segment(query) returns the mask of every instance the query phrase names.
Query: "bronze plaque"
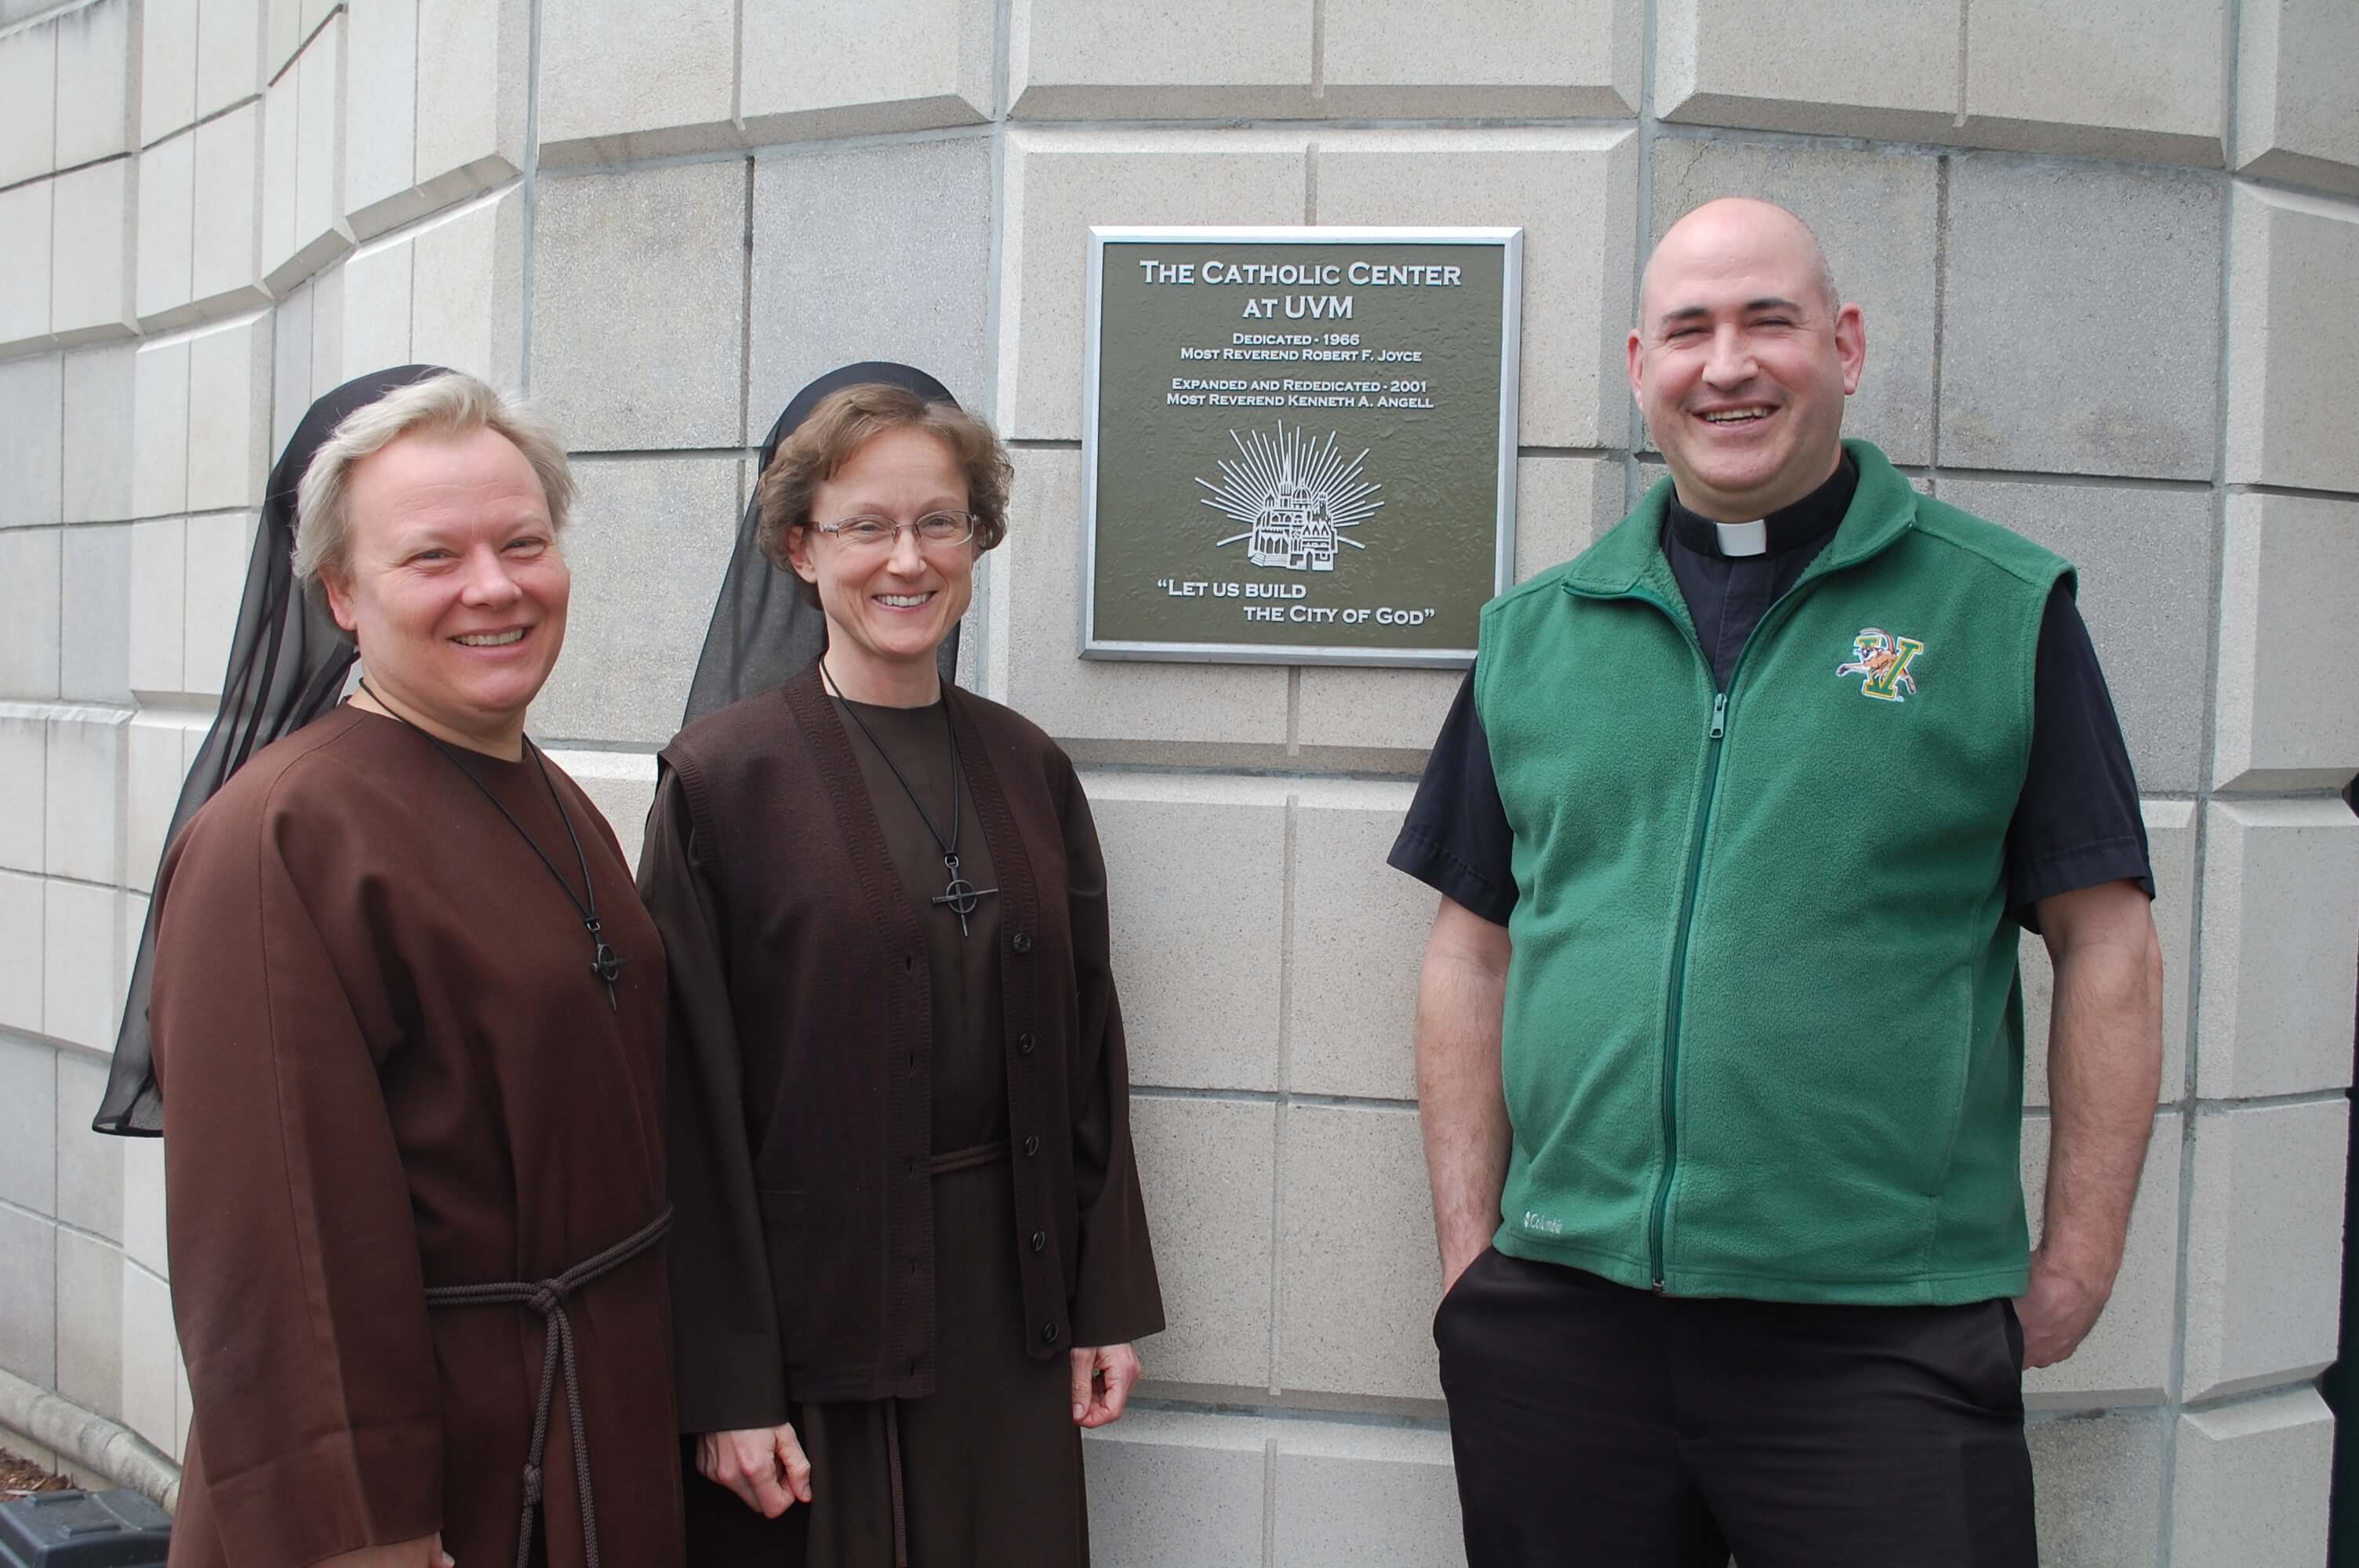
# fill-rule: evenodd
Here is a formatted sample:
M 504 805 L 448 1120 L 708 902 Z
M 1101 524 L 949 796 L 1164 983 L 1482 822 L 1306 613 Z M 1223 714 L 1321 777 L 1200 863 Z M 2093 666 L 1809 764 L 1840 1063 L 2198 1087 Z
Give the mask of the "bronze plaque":
M 1449 666 L 1473 660 L 1479 608 L 1510 582 L 1513 550 L 1521 229 L 1186 228 L 1092 230 L 1085 372 L 1083 656 L 1105 658 Z

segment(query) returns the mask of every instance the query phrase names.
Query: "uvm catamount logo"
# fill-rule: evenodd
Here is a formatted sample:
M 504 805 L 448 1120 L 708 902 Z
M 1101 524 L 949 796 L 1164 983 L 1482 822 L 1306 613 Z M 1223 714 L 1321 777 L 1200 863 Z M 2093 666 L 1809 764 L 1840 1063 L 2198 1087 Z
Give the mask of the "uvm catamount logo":
M 1902 702 L 1918 690 L 1909 666 L 1926 646 L 1919 641 L 1897 635 L 1880 628 L 1869 627 L 1859 632 L 1853 640 L 1854 658 L 1837 665 L 1836 677 L 1863 676 L 1862 695 L 1881 700 Z

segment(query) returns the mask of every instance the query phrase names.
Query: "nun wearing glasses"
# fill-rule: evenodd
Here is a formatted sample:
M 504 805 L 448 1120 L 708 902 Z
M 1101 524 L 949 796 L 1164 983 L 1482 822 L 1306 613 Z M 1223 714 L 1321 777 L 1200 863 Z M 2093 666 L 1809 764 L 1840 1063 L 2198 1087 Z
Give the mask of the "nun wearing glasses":
M 799 1563 L 850 1568 L 1089 1562 L 1081 1430 L 1118 1420 L 1142 1368 L 1132 1345 L 1164 1321 L 1129 1130 L 1124 1034 L 1109 964 L 1105 872 L 1087 801 L 1068 757 L 1034 724 L 946 678 L 978 557 L 1004 537 L 1010 464 L 995 433 L 922 372 L 875 362 L 843 367 L 803 389 L 774 428 L 681 731 L 663 754 L 639 881 L 669 955 L 672 1233 L 680 1419 L 688 1457 L 688 1559 L 700 1564 Z

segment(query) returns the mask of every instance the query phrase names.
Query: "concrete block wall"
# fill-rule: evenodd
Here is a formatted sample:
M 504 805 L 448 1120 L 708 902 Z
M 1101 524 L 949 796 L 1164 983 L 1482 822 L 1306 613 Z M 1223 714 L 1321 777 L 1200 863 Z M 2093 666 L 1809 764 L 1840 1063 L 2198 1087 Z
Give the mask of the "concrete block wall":
M 2168 972 L 2165 1085 L 2117 1300 L 2080 1357 L 2030 1380 L 2045 1560 L 2071 1565 L 2318 1561 L 2332 1422 L 2310 1383 L 2334 1352 L 2359 879 L 2359 824 L 2332 795 L 2357 771 L 2359 431 L 2334 373 L 2359 351 L 2346 302 L 2359 283 L 2359 34 L 2343 0 L 1788 5 L 1771 31 L 1739 0 L 1567 0 L 1521 6 L 1331 0 L 1139 7 L 1069 0 L 921 0 L 777 6 L 735 0 L 104 0 L 0 7 L 0 1362 L 179 1451 L 190 1413 L 171 1341 L 158 1148 L 87 1133 L 166 816 L 213 700 L 265 470 L 311 396 L 353 373 L 419 357 L 528 387 L 579 454 L 572 643 L 533 720 L 633 849 L 764 431 L 801 382 L 844 359 L 897 357 L 929 366 L 1012 438 L 1018 470 L 1010 539 L 987 560 L 968 632 L 968 682 L 1041 721 L 1082 762 L 1108 852 L 1143 1163 L 1174 1326 L 1142 1347 L 1151 1376 L 1135 1416 L 1090 1442 L 1100 1560 L 1121 1564 L 1456 1562 L 1456 1503 L 1428 1326 L 1437 1288 L 1408 1041 L 1428 893 L 1380 864 L 1455 683 L 1448 673 L 1080 662 L 1082 261 L 1089 223 L 1511 223 L 1527 230 L 1517 573 L 1538 571 L 1585 546 L 1659 471 L 1621 378 L 1621 350 L 1647 246 L 1690 206 L 1728 191 L 1769 195 L 1809 218 L 1868 322 L 1869 368 L 1849 420 L 1927 488 L 2071 555 L 2145 791 Z M 2036 1210 L 2047 1141 L 2045 954 L 2028 941 L 2026 1179 Z

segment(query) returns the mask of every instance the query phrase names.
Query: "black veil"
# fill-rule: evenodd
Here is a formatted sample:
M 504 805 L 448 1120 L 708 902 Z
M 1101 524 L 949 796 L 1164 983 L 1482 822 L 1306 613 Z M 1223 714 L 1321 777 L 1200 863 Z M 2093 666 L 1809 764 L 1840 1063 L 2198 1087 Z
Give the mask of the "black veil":
M 399 387 L 447 373 L 441 367 L 412 364 L 358 377 L 313 402 L 271 470 L 247 572 L 216 718 L 181 788 L 166 838 L 167 850 L 191 817 L 255 752 L 308 723 L 337 702 L 357 651 L 318 596 L 303 592 L 292 567 L 299 485 L 314 455 L 346 416 Z M 130 1136 L 161 1135 L 161 1098 L 153 1075 L 148 1011 L 160 899 L 151 901 L 136 957 L 106 1090 L 92 1126 L 99 1132 Z
M 774 566 L 758 543 L 759 482 L 782 442 L 803 424 L 824 396 L 847 386 L 880 383 L 901 386 L 930 401 L 957 404 L 947 389 L 930 376 L 909 366 L 886 362 L 861 362 L 832 371 L 809 384 L 788 404 L 761 447 L 753 495 L 749 496 L 681 719 L 684 725 L 743 697 L 778 686 L 813 663 L 826 648 L 826 626 L 822 611 L 804 600 L 798 578 Z M 960 629 L 954 625 L 938 651 L 944 684 L 954 682 Z

